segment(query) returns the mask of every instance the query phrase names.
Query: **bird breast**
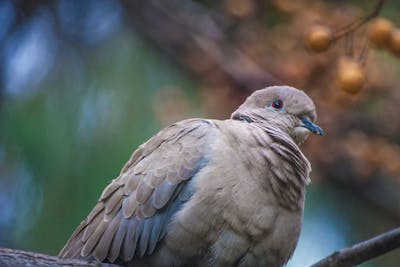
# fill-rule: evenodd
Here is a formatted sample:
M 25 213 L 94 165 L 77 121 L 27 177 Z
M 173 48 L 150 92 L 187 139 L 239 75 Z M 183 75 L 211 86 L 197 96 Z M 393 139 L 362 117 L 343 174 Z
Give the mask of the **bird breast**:
M 193 253 L 197 251 L 204 251 L 211 246 L 211 252 L 206 253 L 209 261 L 213 261 L 213 265 L 235 266 L 239 260 L 246 266 L 267 265 L 280 266 L 275 264 L 287 261 L 294 249 L 299 235 L 304 201 L 303 194 L 299 197 L 296 209 L 290 209 L 281 205 L 271 184 L 271 164 L 279 164 L 279 157 L 275 156 L 271 157 L 270 161 L 265 160 L 265 147 L 261 146 L 261 142 L 272 142 L 271 138 L 266 135 L 264 131 L 256 127 L 252 127 L 239 121 L 234 130 L 230 128 L 232 123 L 227 126 L 222 124 L 216 125 L 220 130 L 212 134 L 223 135 L 216 138 L 211 138 L 212 156 L 209 160 L 213 163 L 202 169 L 193 181 L 195 193 L 176 218 L 175 225 L 180 225 L 172 230 L 171 243 L 179 242 L 179 240 L 192 240 L 193 244 L 180 244 L 180 248 L 189 246 Z M 183 238 L 183 235 L 190 234 L 193 238 Z M 256 140 L 262 136 L 266 140 Z M 202 244 L 198 244 L 200 239 Z

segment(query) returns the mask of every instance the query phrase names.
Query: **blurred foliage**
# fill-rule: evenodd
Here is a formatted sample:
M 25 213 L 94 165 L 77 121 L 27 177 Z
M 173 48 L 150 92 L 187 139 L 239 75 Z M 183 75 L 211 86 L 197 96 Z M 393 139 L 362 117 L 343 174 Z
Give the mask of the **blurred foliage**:
M 193 83 L 184 77 L 177 68 L 133 32 L 120 25 L 103 40 L 85 47 L 85 43 L 73 46 L 60 42 L 51 73 L 40 84 L 36 90 L 22 88 L 15 91 L 14 87 L 8 87 L 9 81 L 5 80 L 6 88 L 0 118 L 2 153 L 1 192 L 1 202 L 6 209 L 2 213 L 14 213 L 5 218 L 0 240 L 3 245 L 56 253 L 79 221 L 96 201 L 99 193 L 111 179 L 117 176 L 119 170 L 135 148 L 149 137 L 158 131 L 164 121 L 159 121 L 154 115 L 161 112 L 152 104 L 158 102 L 157 97 L 160 93 L 171 92 L 178 94 L 186 101 L 189 96 L 193 101 L 185 106 L 189 108 L 176 116 L 180 119 L 190 114 L 189 106 L 197 106 L 195 101 L 197 97 Z M 48 45 L 45 40 L 36 45 Z M 34 70 L 26 74 L 34 76 Z M 40 65 L 49 63 L 44 61 Z M 36 11 L 40 14 L 45 11 Z
M 0 62 L 0 246 L 12 247 L 56 254 L 77 225 L 88 213 L 107 183 L 115 177 L 134 149 L 165 125 L 189 117 L 226 118 L 250 91 L 269 84 L 286 83 L 305 90 L 316 101 L 320 124 L 327 133 L 323 138 L 312 137 L 304 148 L 313 163 L 312 184 L 307 198 L 304 227 L 300 241 L 290 266 L 305 266 L 339 248 L 370 237 L 398 225 L 400 220 L 400 124 L 399 59 L 391 53 L 370 47 L 364 55 L 367 23 L 349 37 L 338 40 L 322 53 L 315 54 L 309 51 L 304 40 L 305 33 L 316 24 L 326 25 L 335 31 L 374 9 L 375 2 L 355 1 L 226 0 L 221 2 L 207 1 L 140 1 L 94 0 L 20 1 L 2 0 L 0 4 Z M 336 73 L 339 59 L 350 55 L 361 63 L 366 82 L 360 93 L 352 96 L 339 89 Z M 397 266 L 400 256 L 396 251 L 361 266 Z M 400 5 L 395 1 L 386 1 L 381 14 L 397 25 Z

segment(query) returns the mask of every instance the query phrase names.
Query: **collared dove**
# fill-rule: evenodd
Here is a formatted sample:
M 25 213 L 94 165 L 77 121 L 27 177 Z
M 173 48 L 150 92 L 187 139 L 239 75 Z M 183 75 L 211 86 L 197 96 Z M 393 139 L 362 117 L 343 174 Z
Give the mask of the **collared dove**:
M 273 86 L 256 91 L 226 120 L 190 119 L 179 122 L 162 130 L 137 149 L 123 168 L 119 176 L 106 187 L 93 210 L 78 227 L 60 253 L 60 257 L 89 258 L 131 266 L 283 266 L 290 258 L 295 248 L 300 232 L 304 205 L 305 189 L 310 180 L 311 165 L 299 148 L 311 132 L 322 136 L 322 129 L 314 123 L 316 118 L 315 107 L 312 101 L 304 92 L 289 86 Z

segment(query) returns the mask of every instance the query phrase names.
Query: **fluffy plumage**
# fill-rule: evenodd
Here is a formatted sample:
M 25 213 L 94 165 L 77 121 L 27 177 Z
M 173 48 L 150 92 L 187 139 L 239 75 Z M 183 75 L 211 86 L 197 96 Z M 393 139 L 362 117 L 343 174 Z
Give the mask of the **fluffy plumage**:
M 218 120 L 192 119 L 179 122 L 164 129 L 137 149 L 122 170 L 119 176 L 106 187 L 93 210 L 78 227 L 60 253 L 61 257 L 93 257 L 101 261 L 115 262 L 129 266 L 283 266 L 293 253 L 300 232 L 306 186 L 309 182 L 310 164 L 298 147 L 311 132 L 322 135 L 322 129 L 314 124 L 316 117 L 314 103 L 304 92 L 288 86 L 276 86 L 256 91 L 233 113 L 230 119 L 222 121 Z

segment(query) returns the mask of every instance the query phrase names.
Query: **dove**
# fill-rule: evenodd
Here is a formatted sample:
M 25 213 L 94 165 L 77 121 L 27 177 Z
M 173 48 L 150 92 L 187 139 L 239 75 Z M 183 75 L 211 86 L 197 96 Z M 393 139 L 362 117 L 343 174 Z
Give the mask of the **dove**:
M 299 148 L 310 134 L 323 135 L 323 130 L 315 123 L 316 115 L 314 103 L 303 91 L 289 86 L 271 86 L 254 92 L 225 120 L 199 119 L 186 119 L 165 128 L 138 147 L 117 177 L 103 191 L 97 203 L 86 219 L 81 222 L 60 253 L 63 258 L 86 258 L 129 266 L 157 266 L 260 266 L 275 267 L 285 265 L 294 252 L 301 229 L 306 186 L 310 181 L 311 165 Z

